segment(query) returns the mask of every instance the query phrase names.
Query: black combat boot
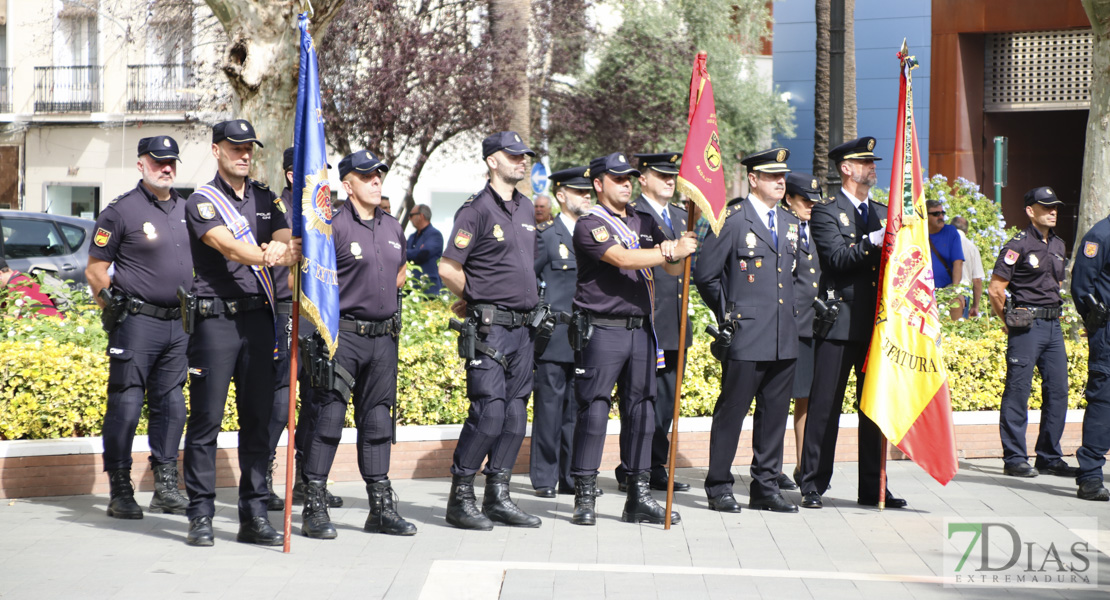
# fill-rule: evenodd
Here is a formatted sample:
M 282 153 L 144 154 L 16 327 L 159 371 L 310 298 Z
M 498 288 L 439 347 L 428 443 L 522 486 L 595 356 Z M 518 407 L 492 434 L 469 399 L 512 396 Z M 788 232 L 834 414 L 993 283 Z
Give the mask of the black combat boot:
M 510 526 L 535 528 L 540 526 L 542 522 L 539 518 L 524 512 L 511 500 L 509 493 L 509 485 L 511 477 L 511 471 L 504 469 L 486 476 L 486 483 L 484 493 L 482 512 L 492 521 Z
M 309 538 L 322 539 L 333 539 L 337 537 L 337 530 L 330 521 L 326 499 L 326 481 L 315 481 L 311 480 L 304 483 L 305 499 L 303 511 L 302 534 Z
M 188 500 L 179 492 L 177 467 L 176 463 L 158 464 L 153 464 L 154 482 L 154 495 L 149 506 L 150 510 L 157 511 L 167 514 L 184 514 L 188 505 Z
M 267 506 L 267 511 L 284 511 L 284 500 L 274 492 L 273 483 L 273 477 L 275 469 L 275 460 L 270 460 L 268 464 L 268 468 L 266 472 L 266 486 L 268 491 Z
M 477 508 L 473 485 L 475 475 L 466 476 L 452 475 L 452 485 L 448 501 L 446 513 L 446 522 L 458 528 L 465 529 L 488 531 L 493 529 L 493 522 Z
M 571 520 L 571 524 L 591 526 L 596 524 L 595 500 L 596 496 L 596 475 L 575 476 L 575 498 L 574 511 Z
M 665 524 L 666 510 L 658 504 L 650 494 L 650 473 L 643 472 L 638 474 L 629 476 L 628 483 L 627 497 L 621 520 L 630 523 L 637 523 L 646 522 L 656 524 Z M 677 523 L 681 521 L 677 512 L 672 512 L 671 523 Z
M 134 490 L 130 475 L 132 471 L 128 469 L 109 470 L 110 498 L 106 514 L 110 517 L 121 519 L 142 519 L 144 514 L 134 498 Z
M 295 472 L 293 492 L 292 496 L 294 505 L 300 505 L 304 503 L 304 480 L 303 471 L 300 460 L 295 461 Z M 341 508 L 344 503 L 342 497 L 334 496 L 330 491 L 326 491 L 326 497 L 328 508 Z
M 368 493 L 370 511 L 363 529 L 368 532 L 402 536 L 409 536 L 417 534 L 417 528 L 412 524 L 401 517 L 396 510 L 396 494 L 388 480 L 367 484 L 366 488 Z

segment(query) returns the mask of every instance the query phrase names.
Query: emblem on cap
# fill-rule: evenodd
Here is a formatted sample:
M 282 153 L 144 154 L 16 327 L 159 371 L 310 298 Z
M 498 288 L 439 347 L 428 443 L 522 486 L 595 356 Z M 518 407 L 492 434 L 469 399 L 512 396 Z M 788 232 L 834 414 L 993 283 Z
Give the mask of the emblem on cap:
M 1015 264 L 1019 258 L 1019 254 L 1017 251 L 1010 249 L 1006 253 L 1003 259 L 1004 263 L 1011 266 Z
M 469 244 L 472 238 L 472 234 L 470 232 L 460 229 L 457 233 L 454 239 L 454 244 L 457 248 L 461 249 L 465 249 Z
M 1051 188 L 1046 188 L 1044 192 L 1048 195 L 1053 195 L 1053 192 Z
M 1083 251 L 1083 255 L 1089 258 L 1093 258 L 1097 255 L 1098 249 L 1099 244 L 1097 242 L 1089 241 L 1085 243 Z
M 149 240 L 153 240 L 157 238 L 157 233 L 154 226 L 151 222 L 144 222 L 142 228 L 144 233 Z
M 168 138 L 164 138 L 163 141 L 163 145 L 166 147 L 170 147 L 171 145 L 171 143 Z
M 873 139 L 869 139 L 867 145 L 867 147 L 868 151 L 872 151 L 874 149 L 875 145 L 875 140 Z
M 569 258 L 569 249 L 564 243 L 560 243 L 558 249 L 560 257 L 565 260 Z
M 245 123 L 241 122 L 240 121 L 239 126 L 242 131 L 247 131 L 247 127 Z
M 353 256 L 357 259 L 362 259 L 362 249 L 359 243 L 356 240 L 355 242 L 351 242 L 350 247 L 350 251 Z
M 678 155 L 672 155 L 670 159 L 669 158 L 669 162 L 673 163 L 677 161 Z
M 372 157 L 368 150 L 364 152 L 366 160 L 372 160 Z
M 818 183 L 817 179 L 813 179 L 812 181 L 811 179 L 811 189 L 817 189 L 818 187 Z
M 94 238 L 94 242 L 97 246 L 101 247 L 105 246 L 108 242 L 112 234 L 104 228 L 98 228 L 98 229 Z
M 786 156 L 786 150 L 784 149 L 780 149 L 777 154 L 776 157 L 776 162 L 782 162 L 785 160 Z
M 618 161 L 622 163 L 626 163 L 627 162 L 623 154 L 619 154 L 618 157 Z
M 601 243 L 608 241 L 610 236 L 608 230 L 605 226 L 601 226 L 591 230 L 591 234 L 596 242 Z
M 492 235 L 496 238 L 498 242 L 504 241 L 504 234 L 500 224 L 495 224 L 492 231 Z
M 213 203 L 201 203 L 197 206 L 200 217 L 207 220 L 215 219 L 216 213 Z
M 520 139 L 519 135 L 514 134 L 514 138 L 516 142 L 521 142 L 521 137 Z

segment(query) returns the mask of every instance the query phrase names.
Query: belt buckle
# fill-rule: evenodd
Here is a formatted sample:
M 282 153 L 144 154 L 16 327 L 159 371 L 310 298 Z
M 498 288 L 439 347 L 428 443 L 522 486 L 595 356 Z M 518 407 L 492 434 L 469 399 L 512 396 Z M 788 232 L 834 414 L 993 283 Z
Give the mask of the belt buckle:
M 231 300 L 229 301 L 224 301 L 225 308 L 228 314 L 234 316 L 239 310 L 239 300 Z

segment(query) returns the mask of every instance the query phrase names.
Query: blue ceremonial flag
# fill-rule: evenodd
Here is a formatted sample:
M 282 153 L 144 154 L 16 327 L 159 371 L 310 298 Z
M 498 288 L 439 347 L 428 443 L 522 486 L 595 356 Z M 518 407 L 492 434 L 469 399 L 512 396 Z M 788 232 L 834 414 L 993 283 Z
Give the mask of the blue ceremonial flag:
M 300 304 L 304 314 L 316 327 L 329 348 L 329 356 L 333 356 L 337 346 L 339 304 L 336 262 L 332 224 L 331 194 L 328 178 L 324 124 L 321 107 L 316 49 L 307 28 L 309 20 L 303 12 L 298 19 L 300 34 L 300 61 L 294 137 L 294 172 L 292 202 L 292 237 L 302 237 L 302 248 Z

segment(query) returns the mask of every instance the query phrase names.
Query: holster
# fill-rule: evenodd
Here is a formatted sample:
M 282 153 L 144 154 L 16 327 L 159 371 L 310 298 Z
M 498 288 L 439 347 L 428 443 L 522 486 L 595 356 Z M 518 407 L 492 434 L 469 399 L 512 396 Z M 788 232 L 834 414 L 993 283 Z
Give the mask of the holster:
M 713 357 L 723 363 L 728 359 L 728 354 L 733 338 L 735 330 L 735 322 L 730 320 L 720 326 L 720 329 L 712 325 L 707 325 L 705 332 L 713 339 L 710 345 L 710 350 Z
M 828 304 L 817 297 L 813 303 L 815 311 L 815 315 L 813 327 L 813 334 L 814 338 L 823 339 L 828 335 L 835 323 L 839 315 L 840 309 L 840 302 L 831 299 Z
M 504 354 L 478 339 L 479 323 L 472 317 L 462 321 L 452 318 L 449 323 L 449 328 L 459 333 L 458 340 L 458 353 L 460 357 L 468 361 L 477 359 L 478 354 L 486 355 L 507 370 L 509 367 L 508 362 Z
M 1105 305 L 1098 297 L 1093 294 L 1088 294 L 1082 298 L 1086 308 L 1086 315 L 1084 319 L 1084 323 L 1089 335 L 1093 334 L 1097 330 L 1105 326 L 1110 318 L 1110 312 Z
M 550 341 L 560 317 L 563 313 L 556 313 L 552 312 L 549 305 L 545 304 L 539 304 L 532 312 L 529 316 L 529 327 L 533 332 L 534 354 L 538 356 L 542 355 Z
M 182 326 L 186 334 L 191 334 L 194 332 L 197 318 L 197 298 L 195 294 L 187 292 L 182 285 L 177 288 L 177 298 L 179 299 L 181 315 Z
M 339 392 L 348 402 L 351 398 L 354 386 L 354 377 L 332 359 L 328 358 L 327 347 L 322 338 L 317 333 L 300 337 L 300 348 L 301 358 L 306 367 L 312 387 L 318 389 L 333 390 Z
M 1004 308 L 1004 321 L 1008 329 L 1017 330 L 1029 329 L 1035 317 L 1033 312 L 1024 307 L 1015 307 L 1011 298 L 1006 301 Z
M 111 332 L 117 328 L 128 316 L 127 309 L 127 300 L 125 296 L 121 295 L 114 295 L 106 288 L 102 288 L 97 296 L 104 302 L 104 306 L 101 312 L 101 323 L 105 332 Z
M 590 321 L 590 314 L 584 311 L 578 310 L 573 313 L 570 318 L 570 326 L 568 329 L 568 337 L 572 350 L 576 351 L 582 351 L 587 347 L 593 332 L 593 326 Z

